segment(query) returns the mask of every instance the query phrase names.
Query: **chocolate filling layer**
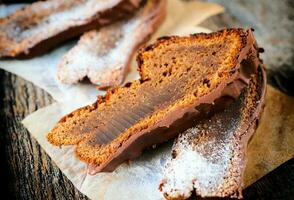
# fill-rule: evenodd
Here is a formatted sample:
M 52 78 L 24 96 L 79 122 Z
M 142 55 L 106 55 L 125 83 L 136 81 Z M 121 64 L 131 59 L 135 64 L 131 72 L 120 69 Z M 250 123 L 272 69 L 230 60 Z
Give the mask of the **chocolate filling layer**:
M 143 88 L 139 91 L 140 95 L 146 97 L 144 98 L 138 99 L 137 104 L 133 107 L 123 107 L 115 116 L 105 124 L 101 124 L 97 130 L 96 135 L 96 140 L 91 140 L 92 145 L 99 144 L 104 145 L 110 143 L 123 132 L 139 121 L 152 113 L 159 108 L 161 109 L 168 105 L 172 102 L 177 100 L 184 95 L 183 91 L 177 90 L 173 93 L 165 88 L 156 92 L 151 90 L 146 90 Z M 250 74 L 254 73 L 256 67 L 253 65 L 251 65 L 247 62 L 241 63 L 240 73 L 242 78 L 238 78 L 234 81 L 225 87 L 220 97 L 219 98 L 226 96 L 235 99 L 240 95 L 241 91 L 247 84 L 250 77 Z M 189 116 L 192 115 L 191 117 L 194 118 L 194 114 L 198 115 L 197 114 L 199 109 L 197 106 L 195 114 L 192 107 Z M 184 78 L 179 84 L 186 84 Z M 186 121 L 185 115 L 181 121 Z M 165 134 L 158 134 L 158 138 L 161 135 L 167 135 Z M 248 67 L 252 71 L 248 73 Z M 214 102 L 202 102 L 210 104 Z M 174 83 L 171 83 L 170 89 L 171 88 Z M 169 119 L 172 121 L 175 119 Z M 242 72 L 247 71 L 244 73 Z

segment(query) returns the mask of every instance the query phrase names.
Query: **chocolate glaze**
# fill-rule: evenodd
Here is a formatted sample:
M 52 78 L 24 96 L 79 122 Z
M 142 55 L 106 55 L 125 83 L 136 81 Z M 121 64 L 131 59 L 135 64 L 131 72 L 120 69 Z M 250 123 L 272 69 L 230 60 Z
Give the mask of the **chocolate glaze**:
M 244 173 L 247 160 L 246 158 L 248 143 L 252 137 L 258 125 L 259 121 L 260 118 L 265 105 L 266 86 L 267 84 L 266 67 L 262 64 L 261 64 L 259 72 L 260 73 L 258 83 L 258 89 L 257 89 L 260 96 L 259 97 L 259 103 L 254 112 L 251 116 L 247 123 L 248 124 L 244 123 L 244 127 L 241 127 L 241 130 L 244 130 L 243 135 L 241 132 L 238 136 L 242 138 L 241 141 L 243 145 L 244 149 L 240 151 L 244 152 L 242 159 L 241 159 L 243 162 L 242 166 L 243 166 L 241 175 L 240 180 L 245 180 L 244 179 Z M 242 190 L 244 186 L 242 181 L 241 181 L 239 187 L 239 191 L 238 191 L 241 197 L 242 197 Z
M 1 58 L 17 57 L 21 59 L 25 59 L 30 58 L 41 55 L 50 50 L 59 44 L 67 40 L 78 36 L 87 31 L 101 27 L 110 23 L 118 20 L 126 16 L 131 14 L 135 8 L 139 6 L 141 0 L 122 0 L 114 7 L 97 14 L 92 20 L 85 24 L 75 26 L 68 29 L 44 40 L 30 47 L 29 46 L 21 52 L 20 52 L 15 55 L 11 55 L 10 51 L 5 51 L 5 49 L 1 49 L 0 56 Z
M 111 172 L 121 163 L 126 160 L 136 158 L 141 154 L 142 150 L 154 144 L 161 143 L 176 136 L 181 132 L 192 126 L 194 121 L 206 112 L 203 112 L 203 108 L 208 107 L 223 101 L 223 97 L 230 97 L 234 99 L 240 95 L 242 89 L 249 83 L 250 75 L 257 72 L 257 68 L 262 62 L 258 56 L 258 48 L 256 42 L 253 37 L 251 30 L 247 30 L 247 38 L 244 42 L 246 45 L 241 51 L 238 58 L 239 71 L 235 73 L 227 83 L 221 83 L 215 90 L 201 98 L 191 106 L 170 111 L 164 119 L 153 126 L 132 135 L 107 161 L 99 166 L 89 165 L 89 173 L 94 174 L 98 172 Z

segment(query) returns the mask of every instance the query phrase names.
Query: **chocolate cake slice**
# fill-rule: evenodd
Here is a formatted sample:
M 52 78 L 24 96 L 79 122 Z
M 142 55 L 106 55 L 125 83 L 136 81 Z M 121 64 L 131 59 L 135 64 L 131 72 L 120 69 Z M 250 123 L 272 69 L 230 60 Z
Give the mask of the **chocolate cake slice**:
M 86 33 L 82 36 L 77 45 L 70 50 L 62 59 L 58 67 L 58 78 L 62 83 L 69 84 L 77 83 L 78 81 L 88 77 L 91 82 L 103 88 L 121 84 L 124 79 L 131 57 L 140 44 L 146 41 L 149 37 L 157 28 L 161 22 L 162 22 L 166 12 L 166 0 L 149 0 L 137 11 L 135 15 L 127 19 L 122 20 L 98 30 L 93 30 Z
M 96 171 L 111 171 L 124 161 L 139 156 L 143 149 L 154 144 L 160 143 L 176 136 L 191 126 L 191 121 L 202 112 L 197 109 L 204 105 L 214 104 L 222 96 L 228 95 L 227 90 L 234 91 L 229 94 L 238 95 L 239 89 L 247 85 L 251 74 L 255 74 L 260 62 L 258 55 L 258 49 L 251 30 L 235 29 L 226 29 L 210 34 L 196 34 L 186 37 L 177 37 L 177 36 L 161 38 L 154 44 L 140 50 L 138 57 L 137 57 L 141 79 L 109 91 L 105 96 L 100 96 L 97 101 L 92 105 L 81 108 L 62 118 L 47 136 L 50 143 L 57 145 L 77 145 L 76 154 L 80 159 L 97 166 Z
M 4 18 L 0 18 L 0 57 L 12 57 L 21 56 L 26 57 L 38 55 L 55 46 L 65 40 L 79 35 L 86 31 L 88 31 L 111 22 L 124 16 L 132 12 L 139 6 L 140 0 L 55 0 L 48 0 L 34 3 L 23 8 L 15 12 Z
M 233 103 L 222 112 L 217 113 L 212 116 L 197 122 L 195 126 L 180 134 L 176 140 L 172 149 L 172 157 L 165 167 L 163 179 L 160 185 L 160 189 L 166 199 L 185 199 L 191 196 L 192 192 L 201 197 L 227 197 L 242 198 L 242 189 L 243 185 L 242 180 L 246 162 L 246 153 L 247 143 L 257 127 L 259 118 L 263 109 L 266 86 L 266 76 L 263 68 L 261 67 L 256 75 L 252 76 L 249 86 L 243 92 L 239 99 Z

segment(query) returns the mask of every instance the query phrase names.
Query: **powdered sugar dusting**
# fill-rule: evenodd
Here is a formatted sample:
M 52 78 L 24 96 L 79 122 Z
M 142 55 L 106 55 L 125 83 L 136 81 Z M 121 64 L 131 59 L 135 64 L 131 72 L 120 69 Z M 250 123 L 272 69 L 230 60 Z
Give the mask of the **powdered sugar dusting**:
M 122 33 L 116 36 L 117 40 L 113 43 L 114 47 L 108 50 L 109 52 L 105 54 L 101 52 L 104 47 L 103 43 L 108 41 L 102 41 L 101 39 L 104 34 L 98 31 L 92 31 L 84 35 L 76 46 L 67 53 L 62 59 L 59 65 L 58 76 L 60 80 L 64 83 L 73 83 L 78 81 L 82 79 L 86 76 L 88 76 L 92 82 L 98 85 L 102 84 L 103 79 L 111 81 L 116 78 L 120 80 L 123 78 L 119 77 L 115 77 L 113 71 L 118 70 L 118 76 L 122 76 L 123 70 L 129 57 L 132 52 L 130 52 L 133 48 L 134 43 L 129 42 L 128 38 L 133 38 L 132 35 L 137 27 L 137 21 L 132 21 L 126 24 L 116 23 L 110 27 L 106 27 L 106 29 L 111 29 L 117 33 Z
M 117 5 L 121 0 L 78 0 L 80 1 L 72 0 L 50 0 L 52 1 L 38 2 L 26 7 L 24 12 L 19 12 L 18 15 L 12 15 L 11 20 L 8 20 L 6 24 L 0 30 L 7 34 L 7 36 L 13 40 L 11 44 L 30 48 L 42 41 L 48 38 L 50 38 L 60 33 L 73 27 L 80 26 L 89 23 L 96 15 Z
M 240 186 L 242 169 L 243 155 L 242 149 L 243 149 L 242 142 L 236 138 L 236 134 L 240 131 L 240 127 L 245 121 L 241 120 L 240 109 L 240 101 L 236 102 L 230 108 L 223 112 L 215 115 L 210 119 L 204 120 L 199 123 L 194 127 L 187 130 L 179 136 L 173 147 L 172 154 L 172 159 L 166 164 L 161 186 L 161 191 L 170 198 L 188 198 L 194 190 L 197 194 L 203 197 L 223 197 L 236 195 Z M 240 153 L 235 154 L 236 151 Z
M 218 149 L 215 145 L 216 141 L 216 137 L 208 141 L 204 144 L 197 146 L 197 150 L 193 149 L 193 147 L 187 143 L 189 136 L 196 135 L 200 134 L 198 128 L 193 128 L 181 135 L 180 140 L 184 143 L 176 143 L 176 150 L 177 157 L 170 162 L 167 166 L 165 173 L 167 183 L 164 188 L 163 191 L 168 193 L 171 196 L 181 196 L 186 197 L 190 196 L 194 188 L 201 188 L 203 195 L 207 196 L 222 184 L 226 168 L 228 164 L 231 153 L 229 147 L 230 146 L 223 146 L 223 148 Z M 209 148 L 213 149 L 213 150 L 208 159 L 203 155 L 201 149 L 205 149 Z
M 162 5 L 157 5 L 151 6 L 147 3 L 137 14 L 130 19 L 119 22 L 96 31 L 91 31 L 83 35 L 78 44 L 63 57 L 59 65 L 58 76 L 61 82 L 69 84 L 74 83 L 88 76 L 92 83 L 99 85 L 108 86 L 115 84 L 119 84 L 123 81 L 125 69 L 126 68 L 134 50 L 138 44 L 142 43 L 146 38 L 150 34 L 154 31 L 154 23 L 156 23 L 159 13 L 162 12 Z M 155 17 L 155 21 L 151 18 Z
M 26 38 L 31 36 L 35 36 L 43 33 L 51 36 L 57 32 L 65 30 L 69 27 L 81 25 L 87 23 L 90 19 L 92 17 L 99 12 L 110 8 L 116 4 L 119 0 L 104 1 L 106 0 L 87 0 L 85 1 L 81 1 L 78 3 L 74 2 L 70 9 L 62 10 L 62 11 L 51 14 L 40 22 L 38 26 L 22 31 L 20 35 L 21 38 Z M 59 0 L 57 1 L 49 1 L 41 4 L 44 10 L 48 9 L 51 10 L 55 10 L 62 6 Z

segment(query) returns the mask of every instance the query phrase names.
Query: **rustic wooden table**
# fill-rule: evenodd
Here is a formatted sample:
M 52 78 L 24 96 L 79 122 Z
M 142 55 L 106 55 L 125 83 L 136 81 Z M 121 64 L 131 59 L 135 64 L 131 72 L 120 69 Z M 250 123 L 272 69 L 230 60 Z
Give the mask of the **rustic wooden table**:
M 30 135 L 28 131 L 22 126 L 21 121 L 24 117 L 40 108 L 51 104 L 54 100 L 47 93 L 28 82 L 7 72 L 0 70 L 0 168 L 1 196 L 7 195 L 7 199 L 88 199 L 78 191 L 77 191 L 71 183 L 62 173 Z M 268 74 L 270 83 L 285 92 L 293 95 L 293 77 L 294 59 L 293 55 L 294 11 L 293 1 L 289 0 L 279 1 L 271 1 L 237 0 L 233 1 L 219 0 L 210 0 L 213 2 L 217 2 L 225 6 L 227 10 L 226 13 L 211 18 L 205 21 L 202 26 L 215 30 L 224 27 L 230 27 L 237 26 L 248 27 L 252 26 L 255 28 L 258 41 L 261 41 L 263 47 L 270 50 L 265 55 L 265 62 L 268 67 Z M 294 160 L 292 159 L 257 182 L 245 190 L 245 199 L 289 199 L 293 198 L 294 192 Z

